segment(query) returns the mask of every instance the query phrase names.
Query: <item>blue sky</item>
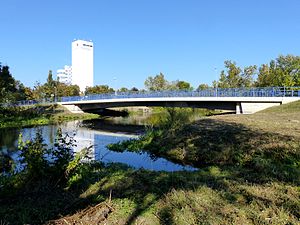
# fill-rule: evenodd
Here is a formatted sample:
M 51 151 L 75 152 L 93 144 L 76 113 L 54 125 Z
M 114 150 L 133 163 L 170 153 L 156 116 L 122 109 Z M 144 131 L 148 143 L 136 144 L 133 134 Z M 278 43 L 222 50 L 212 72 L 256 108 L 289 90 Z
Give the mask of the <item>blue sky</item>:
M 95 84 L 105 84 L 119 88 L 123 86 L 143 88 L 145 79 L 149 76 L 163 72 L 168 80 L 184 80 L 189 82 L 196 88 L 201 82 L 210 84 L 224 67 L 223 62 L 228 59 L 236 61 L 240 66 L 267 63 L 281 54 L 289 54 L 300 55 L 300 0 L 246 0 L 240 1 L 234 0 L 96 0 L 3 0 L 0 4 L 0 63 L 9 65 L 13 76 L 28 86 L 33 86 L 36 81 L 45 82 L 50 69 L 56 75 L 56 70 L 71 63 L 71 42 L 75 39 L 81 39 L 94 40 L 94 78 Z

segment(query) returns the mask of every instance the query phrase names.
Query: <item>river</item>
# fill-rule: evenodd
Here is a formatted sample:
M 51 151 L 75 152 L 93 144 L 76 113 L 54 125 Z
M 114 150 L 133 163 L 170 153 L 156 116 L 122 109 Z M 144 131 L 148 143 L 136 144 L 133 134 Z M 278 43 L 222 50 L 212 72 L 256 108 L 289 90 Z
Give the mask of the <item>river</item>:
M 120 153 L 111 151 L 106 148 L 108 144 L 130 139 L 131 138 L 137 138 L 143 130 L 143 126 L 134 125 L 136 126 L 118 124 L 120 121 L 114 121 L 97 120 L 93 121 L 76 121 L 68 122 L 58 125 L 50 125 L 31 128 L 13 129 L 0 129 L 0 153 L 9 155 L 16 161 L 18 161 L 20 153 L 17 149 L 19 133 L 23 135 L 23 140 L 28 140 L 34 137 L 38 129 L 41 130 L 46 144 L 50 146 L 54 144 L 57 129 L 61 128 L 64 134 L 68 133 L 68 134 L 73 136 L 76 141 L 76 145 L 73 150 L 77 152 L 86 147 L 92 146 L 91 148 L 90 159 L 104 162 L 105 163 L 122 163 L 137 169 L 143 168 L 148 170 L 159 171 L 168 171 L 195 170 L 192 167 L 179 165 L 171 162 L 163 158 L 152 159 L 147 153 L 142 153 L 126 152 Z

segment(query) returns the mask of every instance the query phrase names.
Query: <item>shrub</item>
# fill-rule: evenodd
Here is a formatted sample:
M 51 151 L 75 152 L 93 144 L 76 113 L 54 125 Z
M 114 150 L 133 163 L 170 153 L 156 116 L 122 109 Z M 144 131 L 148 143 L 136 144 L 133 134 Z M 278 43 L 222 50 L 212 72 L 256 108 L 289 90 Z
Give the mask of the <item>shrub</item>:
M 37 131 L 34 139 L 23 142 L 21 134 L 19 138 L 19 143 L 18 147 L 21 152 L 21 162 L 24 167 L 23 172 L 31 179 L 52 179 L 56 183 L 61 182 L 65 182 L 71 173 L 81 164 L 82 160 L 87 157 L 89 152 L 90 148 L 86 148 L 74 156 L 73 147 L 76 147 L 74 136 L 67 134 L 63 135 L 61 129 L 58 129 L 55 142 L 53 147 L 47 149 L 47 145 L 44 142 L 41 130 Z

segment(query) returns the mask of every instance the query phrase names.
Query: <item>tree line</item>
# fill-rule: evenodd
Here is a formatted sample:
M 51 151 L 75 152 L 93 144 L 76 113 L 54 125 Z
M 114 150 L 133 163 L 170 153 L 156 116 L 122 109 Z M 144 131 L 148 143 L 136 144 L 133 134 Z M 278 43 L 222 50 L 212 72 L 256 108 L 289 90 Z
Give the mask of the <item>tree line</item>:
M 267 87 L 274 86 L 287 87 L 300 86 L 300 56 L 287 55 L 285 56 L 281 55 L 273 61 L 272 59 L 269 63 L 260 65 L 261 66 L 253 65 L 242 67 L 238 66 L 236 62 L 227 59 L 224 63 L 225 69 L 220 72 L 219 79 L 213 81 L 211 87 L 209 84 L 201 83 L 195 90 L 204 90 L 210 88 L 238 88 L 261 87 Z M 170 82 L 165 79 L 164 75 L 161 73 L 153 77 L 151 76 L 146 79 L 145 86 L 148 90 L 154 91 L 165 90 L 193 90 L 193 87 L 187 81 L 174 81 Z
M 220 76 L 219 80 L 213 82 L 213 87 L 227 88 L 244 87 L 261 87 L 278 86 L 282 87 L 287 86 L 291 87 L 296 86 L 300 86 L 300 57 L 298 56 L 288 55 L 284 56 L 282 55 L 275 59 L 276 60 L 272 60 L 267 64 L 263 64 L 259 66 L 253 65 L 247 66 L 243 68 L 237 66 L 236 62 L 232 61 L 225 61 L 225 70 L 222 70 Z
M 27 87 L 19 81 L 13 78 L 8 66 L 2 66 L 0 62 L 0 102 L 10 102 L 22 100 L 45 99 L 52 99 L 64 96 L 77 96 L 81 94 L 89 95 L 90 94 L 99 94 L 121 92 L 154 91 L 177 90 L 186 90 L 190 91 L 194 89 L 189 82 L 183 80 L 169 81 L 165 78 L 164 74 L 160 73 L 154 76 L 150 76 L 144 81 L 145 89 L 140 90 L 135 87 L 130 88 L 122 87 L 117 90 L 115 90 L 107 85 L 96 85 L 92 87 L 87 87 L 84 93 L 80 93 L 79 85 L 68 85 L 53 79 L 52 71 L 50 70 L 48 74 L 47 81 L 43 84 L 37 82 L 32 89 Z M 214 80 L 211 85 L 201 82 L 195 90 L 203 90 L 209 88 L 246 88 L 250 87 L 289 86 L 300 86 L 300 56 L 288 55 L 281 55 L 277 58 L 272 60 L 268 63 L 259 66 L 253 65 L 242 67 L 238 66 L 236 62 L 231 60 L 226 60 L 224 63 L 224 70 L 221 71 L 218 80 Z

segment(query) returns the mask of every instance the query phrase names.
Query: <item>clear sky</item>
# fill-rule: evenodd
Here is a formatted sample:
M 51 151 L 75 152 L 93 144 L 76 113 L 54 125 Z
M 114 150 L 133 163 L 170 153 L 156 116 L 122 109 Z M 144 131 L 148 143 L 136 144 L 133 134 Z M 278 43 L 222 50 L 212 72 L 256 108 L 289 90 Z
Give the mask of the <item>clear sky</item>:
M 235 60 L 240 66 L 267 63 L 281 54 L 289 54 L 300 55 L 300 0 L 294 0 L 118 0 L 1 0 L 0 5 L 0 61 L 4 65 L 9 65 L 13 76 L 28 86 L 33 86 L 36 81 L 45 82 L 49 69 L 56 75 L 56 70 L 66 65 L 71 65 L 71 42 L 75 39 L 85 39 L 94 41 L 94 78 L 95 84 L 107 84 L 117 89 L 122 86 L 143 88 L 145 79 L 149 76 L 162 72 L 168 80 L 184 80 L 190 82 L 195 88 L 201 83 L 211 83 L 223 67 L 225 59 Z

